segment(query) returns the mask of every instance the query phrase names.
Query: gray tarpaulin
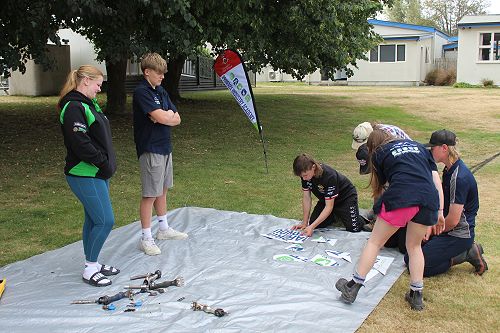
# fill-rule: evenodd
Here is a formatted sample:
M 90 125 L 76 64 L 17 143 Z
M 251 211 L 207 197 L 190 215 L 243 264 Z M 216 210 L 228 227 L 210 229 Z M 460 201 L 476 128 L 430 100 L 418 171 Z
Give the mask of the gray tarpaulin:
M 314 234 L 338 240 L 335 245 L 305 241 L 303 245 L 305 249 L 300 255 L 310 258 L 317 254 L 325 255 L 325 249 L 351 252 L 353 264 L 339 258 L 340 267 L 323 267 L 310 262 L 282 262 L 273 260 L 274 255 L 289 252 L 285 248 L 291 244 L 260 236 L 279 228 L 287 228 L 298 221 L 268 216 L 190 207 L 170 211 L 168 217 L 169 223 L 176 229 L 189 233 L 188 240 L 158 241 L 163 254 L 153 257 L 147 256 L 138 250 L 140 227 L 138 222 L 113 230 L 105 244 L 99 259 L 101 263 L 110 264 L 121 269 L 121 274 L 111 277 L 113 284 L 99 289 L 83 283 L 81 276 L 84 259 L 81 241 L 28 259 L 1 267 L 0 278 L 7 279 L 7 287 L 0 301 L 0 332 L 125 332 L 353 332 L 358 328 L 404 270 L 402 257 L 397 251 L 384 249 L 380 255 L 396 258 L 385 276 L 378 274 L 362 288 L 355 303 L 351 305 L 341 302 L 335 283 L 339 277 L 349 278 L 369 233 L 350 233 L 337 229 Z M 145 303 L 134 312 L 124 312 L 129 301 L 125 299 L 115 302 L 116 311 L 104 311 L 99 304 L 70 305 L 71 301 L 79 299 L 96 299 L 101 296 L 115 294 L 131 283 L 130 276 L 157 270 L 163 271 L 161 281 L 183 276 L 186 284 L 182 287 L 170 287 L 157 296 L 137 295 L 135 299 Z M 229 315 L 220 318 L 210 314 L 190 310 L 190 301 L 196 301 L 228 311 Z

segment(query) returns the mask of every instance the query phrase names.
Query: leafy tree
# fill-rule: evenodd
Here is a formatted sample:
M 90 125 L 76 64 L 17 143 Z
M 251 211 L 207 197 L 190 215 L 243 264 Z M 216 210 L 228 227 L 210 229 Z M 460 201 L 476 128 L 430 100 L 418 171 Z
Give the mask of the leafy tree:
M 450 35 L 456 35 L 458 22 L 466 15 L 477 15 L 484 14 L 487 4 L 487 0 L 394 0 L 392 7 L 386 6 L 385 12 L 389 20 L 398 22 L 416 24 L 421 25 L 432 26 Z
M 424 0 L 424 12 L 427 17 L 436 23 L 437 28 L 450 35 L 456 35 L 458 22 L 466 15 L 478 15 L 485 14 L 485 10 L 488 4 L 486 0 Z
M 60 43 L 56 33 L 59 28 L 60 20 L 53 15 L 57 11 L 57 7 L 52 1 L 38 0 L 3 0 L 0 12 L 0 74 L 9 75 L 9 70 L 19 70 L 24 73 L 26 69 L 25 65 L 28 60 L 35 59 L 36 63 L 42 64 L 45 68 L 49 68 L 52 63 L 51 59 L 47 55 L 46 42 L 49 40 L 56 43 Z
M 48 35 L 56 40 L 55 29 L 59 25 L 69 27 L 87 37 L 95 46 L 98 60 L 106 61 L 108 80 L 108 112 L 123 112 L 126 98 L 124 85 L 127 61 L 133 56 L 139 56 L 148 51 L 156 51 L 169 58 L 169 71 L 167 75 L 167 87 L 174 98 L 179 97 L 177 86 L 185 58 L 207 43 L 213 45 L 215 54 L 228 47 L 241 50 L 251 69 L 258 70 L 269 64 L 299 78 L 319 68 L 326 69 L 327 74 L 332 78 L 336 69 L 344 69 L 351 75 L 348 65 L 355 65 L 357 59 L 365 58 L 365 54 L 378 40 L 366 20 L 382 9 L 383 4 L 388 4 L 392 0 L 357 0 L 348 2 L 341 0 L 233 0 L 229 1 L 211 0 L 69 0 L 52 5 L 36 0 L 29 2 L 21 0 L 17 2 L 32 8 L 40 5 L 39 14 L 32 21 L 39 23 L 39 39 L 29 38 L 30 28 L 21 29 L 22 34 L 13 35 L 19 28 L 7 30 L 6 35 L 18 54 L 25 52 L 25 57 L 43 58 L 43 48 Z M 20 19 L 25 12 L 21 5 L 11 8 Z M 4 63 L 11 67 L 16 56 L 14 51 Z M 6 16 L 2 14 L 2 25 Z

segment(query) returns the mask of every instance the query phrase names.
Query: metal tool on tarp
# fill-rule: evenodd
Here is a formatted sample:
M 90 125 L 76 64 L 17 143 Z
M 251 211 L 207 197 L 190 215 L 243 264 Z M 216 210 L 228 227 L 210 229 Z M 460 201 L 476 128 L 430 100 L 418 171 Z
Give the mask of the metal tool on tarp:
M 76 300 L 70 303 L 73 304 L 97 304 L 108 305 L 112 303 L 113 302 L 126 298 L 132 299 L 132 298 L 134 294 L 132 290 L 128 290 L 124 292 L 120 292 L 112 296 L 107 296 L 107 295 L 99 297 L 98 299 L 92 300 Z
M 191 308 L 195 311 L 202 311 L 207 313 L 212 314 L 218 317 L 223 317 L 223 316 L 228 314 L 228 312 L 227 312 L 221 308 L 215 308 L 215 309 L 207 305 L 193 301 L 191 304 Z
M 202 311 L 211 314 L 213 314 L 218 317 L 221 317 L 225 315 L 230 314 L 229 313 L 221 308 L 215 308 L 215 309 L 207 305 L 200 303 L 196 301 L 192 301 L 191 304 L 191 309 L 194 311 Z M 186 297 L 182 297 L 178 299 L 177 298 L 177 302 L 182 302 L 184 301 Z
M 160 270 L 157 270 L 153 273 L 149 273 L 141 275 L 132 276 L 131 275 L 130 280 L 144 279 L 143 284 L 149 285 L 150 284 L 156 280 L 160 278 L 161 278 L 162 274 Z
M 171 286 L 175 286 L 179 287 L 184 285 L 184 280 L 182 277 L 178 277 L 178 278 L 161 282 L 149 281 L 151 280 L 146 281 L 147 279 L 144 280 L 142 285 L 131 285 L 123 287 L 126 289 L 140 289 L 140 292 L 147 292 L 157 290 L 164 288 L 167 288 Z

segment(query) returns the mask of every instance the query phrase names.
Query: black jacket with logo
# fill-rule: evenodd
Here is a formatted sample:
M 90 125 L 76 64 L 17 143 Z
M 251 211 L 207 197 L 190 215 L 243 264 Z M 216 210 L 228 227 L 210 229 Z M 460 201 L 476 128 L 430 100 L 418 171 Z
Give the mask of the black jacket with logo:
M 113 175 L 116 170 L 116 156 L 113 147 L 110 125 L 108 119 L 102 112 L 96 100 L 92 100 L 79 92 L 73 90 L 63 97 L 59 105 L 61 110 L 60 117 L 60 121 L 64 139 L 64 143 L 67 149 L 66 162 L 64 173 L 67 175 L 85 177 L 93 177 L 103 179 L 108 179 Z

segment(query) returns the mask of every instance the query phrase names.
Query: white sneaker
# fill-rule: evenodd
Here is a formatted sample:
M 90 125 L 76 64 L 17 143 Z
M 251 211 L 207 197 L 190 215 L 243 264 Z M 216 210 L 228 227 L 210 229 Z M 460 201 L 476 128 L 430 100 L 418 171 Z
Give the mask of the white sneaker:
M 141 237 L 140 245 L 140 249 L 145 252 L 145 254 L 152 256 L 161 254 L 161 250 L 159 248 L 155 243 L 154 239 L 142 239 Z
M 188 234 L 178 231 L 177 231 L 172 228 L 168 228 L 167 230 L 158 230 L 157 235 L 156 233 L 156 238 L 160 240 L 169 240 L 167 239 L 174 240 L 180 240 L 188 238 Z

